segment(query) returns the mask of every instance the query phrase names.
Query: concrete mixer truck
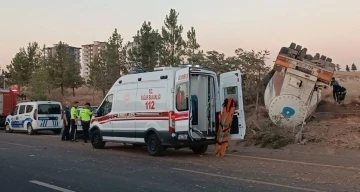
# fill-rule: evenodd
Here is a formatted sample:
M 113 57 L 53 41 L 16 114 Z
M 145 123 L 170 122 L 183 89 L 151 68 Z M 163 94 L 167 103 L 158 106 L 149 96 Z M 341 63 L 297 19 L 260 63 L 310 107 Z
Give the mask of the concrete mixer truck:
M 275 123 L 281 124 L 283 127 L 294 128 L 299 125 L 303 125 L 306 121 L 314 112 L 318 104 L 322 99 L 323 90 L 330 88 L 330 83 L 335 70 L 335 64 L 332 63 L 332 59 L 318 53 L 313 56 L 307 53 L 307 48 L 302 48 L 302 46 L 291 43 L 290 47 L 282 47 L 276 59 L 273 69 L 273 75 L 267 85 L 264 94 L 264 100 L 265 106 L 268 111 L 270 119 Z

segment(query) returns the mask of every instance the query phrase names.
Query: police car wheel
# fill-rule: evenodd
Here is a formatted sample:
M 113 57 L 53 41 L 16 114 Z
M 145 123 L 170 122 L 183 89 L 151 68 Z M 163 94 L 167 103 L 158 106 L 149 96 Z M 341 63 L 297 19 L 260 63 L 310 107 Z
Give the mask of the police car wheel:
M 35 132 L 33 129 L 31 124 L 29 122 L 27 125 L 27 131 L 29 135 L 33 135 Z
M 165 147 L 161 145 L 161 142 L 156 134 L 152 134 L 148 136 L 147 143 L 147 149 L 150 156 L 161 156 L 163 155 L 165 151 Z
M 97 149 L 101 149 L 104 148 L 105 144 L 105 142 L 103 141 L 99 130 L 95 130 L 92 134 L 91 137 L 91 141 L 93 148 Z
M 206 153 L 207 149 L 208 149 L 208 145 L 203 145 L 201 146 L 193 147 L 191 148 L 193 152 L 193 153 L 198 154 L 202 154 Z
M 11 129 L 9 124 L 7 123 L 5 126 L 5 132 L 8 133 L 12 133 L 13 131 Z

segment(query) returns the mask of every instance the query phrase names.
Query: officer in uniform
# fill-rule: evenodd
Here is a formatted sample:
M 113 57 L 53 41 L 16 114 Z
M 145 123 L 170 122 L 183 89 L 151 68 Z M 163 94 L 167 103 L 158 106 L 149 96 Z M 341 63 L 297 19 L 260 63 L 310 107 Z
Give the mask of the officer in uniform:
M 72 138 L 71 142 L 77 142 L 76 139 L 76 134 L 78 118 L 78 112 L 77 108 L 78 106 L 78 102 L 76 101 L 73 106 L 70 111 L 71 119 L 70 118 L 71 131 L 71 135 L 70 137 Z
M 70 135 L 69 131 L 70 133 L 70 120 L 71 118 L 69 106 L 69 102 L 66 102 L 65 105 L 65 107 L 63 111 L 64 128 L 61 139 L 63 141 L 69 141 L 71 139 Z
M 79 114 L 80 116 L 81 125 L 83 130 L 83 132 L 84 142 L 87 143 L 87 138 L 88 140 L 89 135 L 88 131 L 90 127 L 90 122 L 92 114 L 93 116 L 93 112 L 91 112 L 89 108 L 90 108 L 90 103 L 86 102 L 88 103 L 85 103 L 85 107 L 81 109 Z

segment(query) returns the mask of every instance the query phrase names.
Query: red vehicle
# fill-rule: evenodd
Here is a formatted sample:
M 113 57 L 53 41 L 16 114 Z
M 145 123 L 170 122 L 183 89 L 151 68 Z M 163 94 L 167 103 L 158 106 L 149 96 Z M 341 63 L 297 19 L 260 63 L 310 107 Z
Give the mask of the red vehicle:
M 0 127 L 4 127 L 6 118 L 12 111 L 17 104 L 17 98 L 19 94 L 19 93 L 18 89 L 9 89 L 11 90 L 4 89 L 0 89 Z

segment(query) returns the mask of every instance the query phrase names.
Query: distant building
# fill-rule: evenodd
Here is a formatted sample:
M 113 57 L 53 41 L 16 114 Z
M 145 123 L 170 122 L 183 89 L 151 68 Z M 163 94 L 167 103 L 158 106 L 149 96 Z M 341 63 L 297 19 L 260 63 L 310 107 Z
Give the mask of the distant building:
M 76 62 L 80 63 L 81 61 L 80 52 L 81 48 L 78 47 L 68 46 L 69 52 L 73 55 Z M 56 48 L 57 44 L 53 44 L 55 45 L 52 47 L 46 47 L 44 50 L 45 57 L 47 58 L 51 56 L 53 56 L 54 57 L 56 53 Z
M 101 50 L 105 49 L 106 47 L 106 42 L 95 41 L 91 44 L 82 45 L 82 56 L 81 71 L 80 73 L 81 77 L 82 77 L 87 80 L 89 77 L 90 73 L 90 69 L 89 67 L 92 62 L 94 62 L 94 57 L 100 54 Z

